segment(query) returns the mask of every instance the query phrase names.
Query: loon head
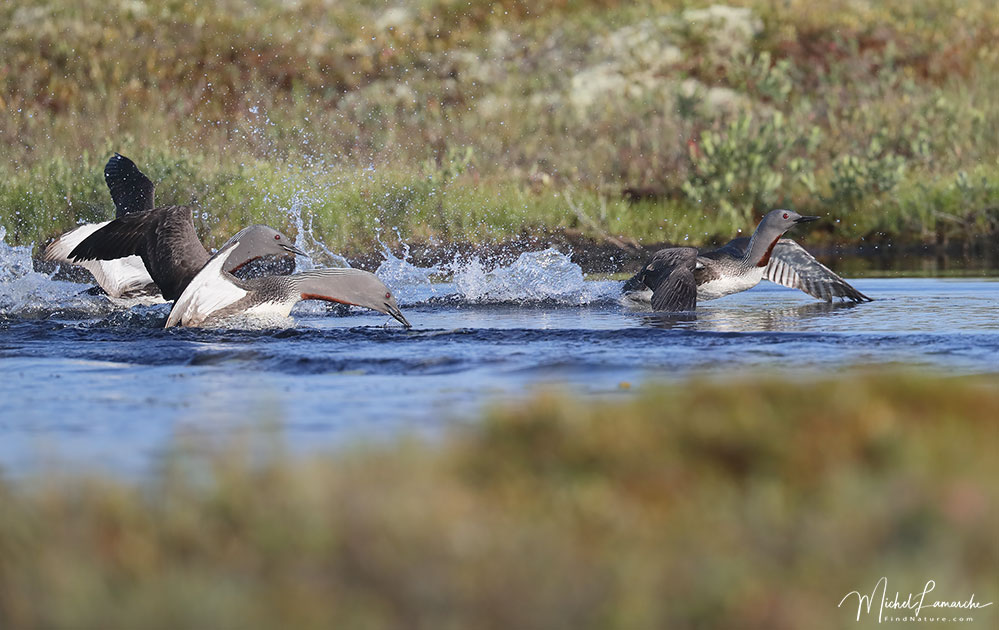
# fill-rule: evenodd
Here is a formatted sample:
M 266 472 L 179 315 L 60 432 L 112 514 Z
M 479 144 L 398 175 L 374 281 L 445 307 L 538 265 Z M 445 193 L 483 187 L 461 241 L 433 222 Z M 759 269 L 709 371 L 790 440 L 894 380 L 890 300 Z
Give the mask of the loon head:
M 782 234 L 799 223 L 805 223 L 818 220 L 821 217 L 815 216 L 803 216 L 791 210 L 781 209 L 770 211 L 761 221 L 758 230 L 765 230 L 769 233 Z
M 819 220 L 819 216 L 804 216 L 790 210 L 778 209 L 770 212 L 763 217 L 755 232 L 754 241 L 759 245 L 751 250 L 752 254 L 757 254 L 751 262 L 755 266 L 762 267 L 767 265 L 774 247 L 783 234 L 797 224 Z M 765 243 L 767 247 L 764 251 L 760 249 Z M 747 256 L 752 255 L 747 251 Z

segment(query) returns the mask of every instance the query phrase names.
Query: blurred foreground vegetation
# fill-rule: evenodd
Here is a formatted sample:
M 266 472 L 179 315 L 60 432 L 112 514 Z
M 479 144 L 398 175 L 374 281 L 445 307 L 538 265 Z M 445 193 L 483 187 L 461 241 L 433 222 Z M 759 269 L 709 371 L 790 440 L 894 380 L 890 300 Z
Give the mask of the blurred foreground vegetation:
M 751 226 L 764 211 L 779 205 L 828 218 L 808 235 L 809 242 L 928 243 L 995 237 L 999 230 L 999 17 L 992 0 L 780 0 L 734 0 L 726 6 L 688 0 L 545 0 L 301 1 L 145 2 L 141 0 L 16 0 L 0 5 L 0 220 L 17 243 L 37 243 L 79 222 L 106 218 L 111 208 L 100 171 L 114 149 L 134 158 L 157 182 L 160 203 L 199 201 L 205 212 L 202 231 L 215 246 L 250 219 L 293 230 L 300 215 L 328 245 L 346 254 L 370 249 L 378 232 L 386 240 L 483 242 L 569 230 L 597 239 L 615 236 L 647 242 L 714 241 Z
M 939 598 L 995 601 L 999 563 L 999 391 L 993 378 L 932 379 L 924 376 L 859 374 L 815 381 L 772 377 L 649 387 L 632 397 L 596 403 L 553 393 L 489 412 L 483 421 L 451 429 L 439 440 L 345 447 L 325 457 L 294 458 L 273 444 L 211 447 L 194 436 L 181 442 L 159 471 L 143 481 L 122 481 L 103 476 L 31 475 L 0 481 L 0 628 L 30 628 L 546 628 L 854 628 L 856 612 L 836 605 L 851 590 L 869 592 L 883 575 L 893 590 L 918 592 L 932 578 Z M 996 606 L 976 611 L 976 627 L 995 627 Z

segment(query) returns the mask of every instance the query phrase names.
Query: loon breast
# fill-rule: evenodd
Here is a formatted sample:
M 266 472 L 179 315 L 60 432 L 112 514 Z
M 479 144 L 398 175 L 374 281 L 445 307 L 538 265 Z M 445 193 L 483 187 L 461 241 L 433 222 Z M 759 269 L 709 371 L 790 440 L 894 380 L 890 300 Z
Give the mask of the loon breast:
M 715 299 L 755 287 L 763 278 L 766 269 L 760 267 L 754 267 L 739 273 L 722 273 L 717 277 L 697 286 L 697 297 L 698 301 Z
M 248 315 L 255 316 L 268 316 L 289 317 L 292 309 L 298 300 L 294 299 L 263 299 L 258 302 L 246 308 L 243 312 Z

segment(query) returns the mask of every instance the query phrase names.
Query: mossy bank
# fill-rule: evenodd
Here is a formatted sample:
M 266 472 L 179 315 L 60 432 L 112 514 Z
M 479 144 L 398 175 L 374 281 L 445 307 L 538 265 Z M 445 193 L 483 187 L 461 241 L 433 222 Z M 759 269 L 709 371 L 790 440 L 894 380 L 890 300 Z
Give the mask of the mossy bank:
M 292 226 L 299 210 L 320 238 L 343 253 L 368 250 L 379 234 L 383 240 L 493 242 L 574 230 L 597 242 L 610 238 L 638 243 L 715 241 L 747 228 L 770 207 L 785 206 L 828 219 L 809 243 L 910 246 L 993 240 L 999 230 L 999 83 L 999 15 L 988 0 L 947 0 L 825 3 L 742 1 L 724 7 L 686 1 L 472 2 L 421 0 L 388 7 L 379 2 L 330 5 L 319 1 L 154 6 L 138 2 L 15 2 L 0 8 L 0 103 L 8 123 L 0 127 L 0 220 L 17 243 L 38 243 L 83 220 L 108 217 L 110 206 L 99 171 L 115 149 L 133 158 L 159 183 L 159 201 L 201 203 L 206 239 L 217 245 L 248 219 Z

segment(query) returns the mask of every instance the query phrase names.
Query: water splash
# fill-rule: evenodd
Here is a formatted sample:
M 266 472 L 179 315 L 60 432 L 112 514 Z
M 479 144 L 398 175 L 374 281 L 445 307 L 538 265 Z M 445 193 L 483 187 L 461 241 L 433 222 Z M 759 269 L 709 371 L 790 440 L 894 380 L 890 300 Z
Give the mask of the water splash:
M 522 253 L 510 266 L 500 266 L 488 271 L 478 257 L 461 264 L 452 264 L 456 292 L 466 301 L 474 303 L 513 303 L 552 302 L 568 305 L 582 305 L 606 298 L 606 289 L 587 282 L 580 266 L 572 261 L 569 256 L 552 247 L 543 251 Z
M 317 268 L 340 267 L 352 267 L 347 259 L 331 250 L 321 241 L 315 237 L 313 221 L 314 213 L 308 210 L 306 222 L 306 210 L 310 209 L 312 201 L 304 191 L 297 191 L 293 196 L 290 206 L 284 210 L 293 221 L 295 226 L 295 246 L 309 254 L 309 259 L 300 257 L 296 259 L 296 272 L 311 270 Z
M 477 256 L 470 259 L 454 258 L 450 263 L 429 267 L 418 267 L 409 261 L 409 249 L 404 245 L 403 257 L 397 257 L 383 244 L 384 261 L 375 272 L 394 291 L 402 304 L 409 305 L 430 300 L 443 299 L 451 302 L 479 304 L 514 304 L 553 303 L 561 305 L 585 305 L 616 300 L 620 283 L 591 282 L 586 280 L 580 266 L 572 261 L 570 256 L 552 248 L 541 251 L 523 253 L 510 265 L 489 266 Z M 445 276 L 451 276 L 451 282 L 439 282 Z
M 33 273 L 29 247 L 8 246 L 5 241 L 6 228 L 0 224 L 0 282 L 5 288 L 7 284 Z
M 107 300 L 81 294 L 80 284 L 52 280 L 50 276 L 34 271 L 31 256 L 31 248 L 26 246 L 10 246 L 5 241 L 6 229 L 0 225 L 0 316 L 16 316 L 22 318 L 43 318 L 55 315 L 74 318 L 98 316 L 109 311 L 111 307 Z
M 241 313 L 217 320 L 213 320 L 201 327 L 206 330 L 282 330 L 296 327 L 295 318 L 269 314 L 251 314 Z
M 415 265 L 410 262 L 411 253 L 409 245 L 399 237 L 403 248 L 402 257 L 395 256 L 391 250 L 381 239 L 379 233 L 376 238 L 381 248 L 384 259 L 374 273 L 388 286 L 392 289 L 400 303 L 407 304 L 423 301 L 439 295 L 440 284 L 439 279 L 449 273 L 438 266 L 420 267 Z
M 413 265 L 409 246 L 396 229 L 396 236 L 403 249 L 401 256 L 397 256 L 382 240 L 379 227 L 376 238 L 382 250 L 383 261 L 375 272 L 393 291 L 400 303 L 410 305 L 436 299 L 479 304 L 495 304 L 506 303 L 523 304 L 545 302 L 566 305 L 584 305 L 616 299 L 616 290 L 607 288 L 607 283 L 587 282 L 580 266 L 572 261 L 570 256 L 552 248 L 541 251 L 524 253 L 510 265 L 491 266 L 479 257 L 464 259 L 455 258 L 451 262 L 425 267 Z M 315 234 L 313 207 L 321 204 L 325 193 L 319 186 L 307 185 L 296 179 L 297 187 L 288 206 L 281 207 L 295 227 L 295 246 L 311 254 L 311 259 L 300 258 L 296 259 L 296 272 L 327 267 L 352 267 L 345 258 L 329 249 Z M 324 307 L 303 305 L 295 311 L 319 314 L 325 311 Z M 449 283 L 441 281 L 449 277 L 453 280 Z

